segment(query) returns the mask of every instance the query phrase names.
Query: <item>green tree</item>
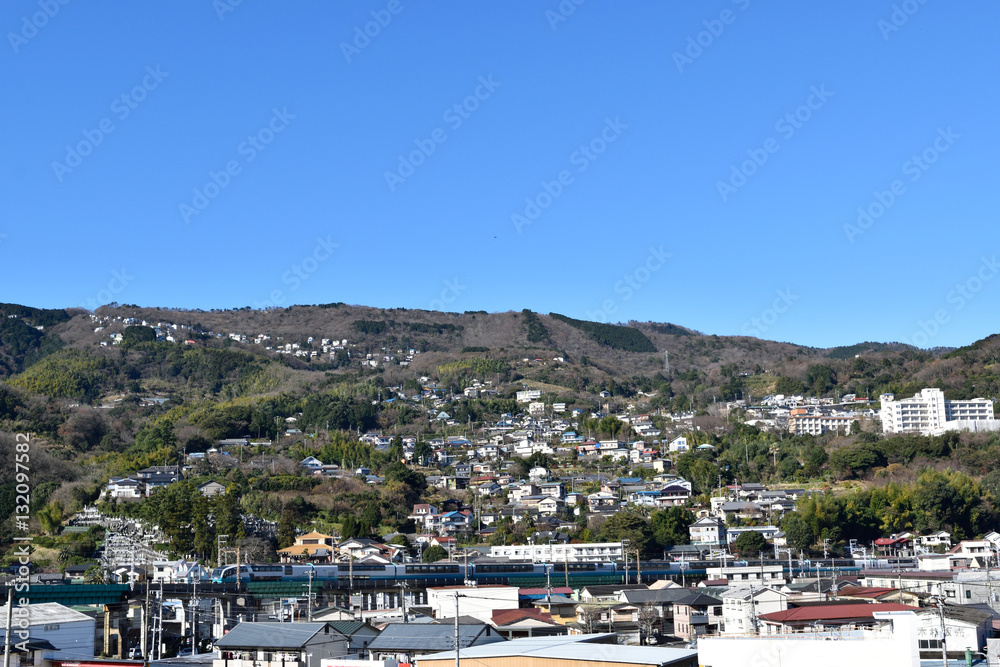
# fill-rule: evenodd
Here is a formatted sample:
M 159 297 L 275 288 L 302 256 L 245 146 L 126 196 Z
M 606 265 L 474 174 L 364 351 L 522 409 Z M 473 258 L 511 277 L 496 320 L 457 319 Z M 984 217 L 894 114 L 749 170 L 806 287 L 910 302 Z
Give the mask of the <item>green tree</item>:
M 669 548 L 677 544 L 689 544 L 688 526 L 695 521 L 694 515 L 688 509 L 681 507 L 672 507 L 667 509 L 657 510 L 652 513 L 650 522 L 653 542 L 663 548 Z
M 135 325 L 126 327 L 122 333 L 122 345 L 129 346 L 146 342 L 156 342 L 156 334 L 152 327 Z
M 602 525 L 600 529 L 600 540 L 606 542 L 620 542 L 626 539 L 630 542 L 629 549 L 638 549 L 642 555 L 646 553 L 650 545 L 652 533 L 649 521 L 643 516 L 634 510 L 623 510 L 609 517 Z
M 742 558 L 755 557 L 762 551 L 768 547 L 768 543 L 761 533 L 753 530 L 749 530 L 744 532 L 734 541 L 733 546 L 736 551 Z
M 48 535 L 54 535 L 58 533 L 63 521 L 63 505 L 58 501 L 54 501 L 38 512 L 37 515 L 42 528 Z
M 810 526 L 797 512 L 788 513 L 782 523 L 786 538 L 787 544 L 794 549 L 800 551 L 805 551 L 811 547 L 815 540 L 815 536 Z
M 196 491 L 192 504 L 192 521 L 194 553 L 198 554 L 201 558 L 211 560 L 215 549 L 215 537 L 210 520 L 210 501 L 202 494 Z
M 378 528 L 382 520 L 382 514 L 380 509 L 375 502 L 369 502 L 365 507 L 361 515 L 359 527 L 363 535 L 370 535 Z
M 422 557 L 423 562 L 428 563 L 433 563 L 448 557 L 447 551 L 443 548 L 437 545 L 433 545 L 424 550 Z

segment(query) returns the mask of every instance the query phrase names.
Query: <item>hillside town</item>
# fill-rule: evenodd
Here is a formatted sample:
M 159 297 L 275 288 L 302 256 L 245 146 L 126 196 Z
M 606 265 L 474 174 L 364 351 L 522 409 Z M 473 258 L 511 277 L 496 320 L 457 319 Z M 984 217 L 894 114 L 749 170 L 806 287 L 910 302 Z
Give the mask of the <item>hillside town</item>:
M 359 443 L 381 452 L 396 446 L 405 463 L 425 471 L 426 484 L 442 501 L 414 503 L 406 520 L 413 530 L 370 538 L 298 529 L 291 544 L 270 552 L 242 553 L 221 536 L 214 563 L 150 546 L 170 541 L 159 526 L 140 520 L 122 520 L 90 506 L 68 520 L 65 531 L 106 530 L 97 561 L 22 577 L 34 592 L 27 608 L 30 640 L 14 663 L 55 665 L 102 656 L 121 661 L 169 661 L 170 654 L 217 667 L 262 661 L 320 665 L 426 663 L 453 660 L 456 637 L 461 658 L 498 661 L 535 655 L 560 665 L 603 651 L 610 661 L 650 665 L 745 664 L 749 656 L 780 655 L 794 662 L 821 650 L 837 661 L 879 658 L 887 665 L 996 656 L 1000 646 L 1000 604 L 991 570 L 1000 566 L 1000 531 L 958 540 L 945 530 L 891 532 L 868 542 L 842 534 L 838 550 L 826 538 L 814 552 L 785 530 L 803 502 L 824 498 L 829 489 L 743 482 L 721 484 L 702 495 L 675 468 L 680 456 L 713 450 L 690 414 L 650 415 L 629 404 L 617 413 L 591 413 L 591 419 L 612 418 L 629 427 L 634 440 L 593 440 L 578 434 L 581 410 L 544 402 L 541 391 L 521 389 L 515 399 L 525 409 L 462 435 L 402 438 L 374 431 L 359 435 Z M 754 426 L 795 429 L 804 415 L 824 420 L 818 428 L 850 430 L 852 423 L 881 419 L 883 429 L 928 435 L 951 430 L 994 430 L 991 401 L 944 401 L 939 390 L 927 389 L 905 402 L 881 395 L 881 411 L 857 409 L 872 402 L 851 396 L 832 401 L 774 395 L 757 406 L 728 405 Z M 239 438 L 221 439 L 206 451 L 188 453 L 184 464 L 151 466 L 108 480 L 97 501 L 105 509 L 153 498 L 192 475 L 194 469 L 223 470 L 250 449 L 265 450 L 305 436 L 296 417 L 288 417 L 276 442 Z M 624 538 L 613 541 L 581 541 L 581 528 L 629 515 L 674 510 L 684 513 L 683 535 L 654 554 Z M 400 386 L 395 399 L 425 406 L 429 420 L 446 422 L 449 402 L 505 389 L 477 380 L 455 395 L 425 377 L 421 391 L 410 396 Z M 364 466 L 337 465 L 310 454 L 296 463 L 295 476 L 356 481 L 375 489 L 390 482 Z M 243 513 L 246 532 L 273 541 L 280 526 Z M 207 500 L 225 497 L 228 485 L 222 476 L 197 483 L 196 492 Z M 96 580 L 106 589 L 100 604 L 72 602 Z M 531 526 L 526 542 L 517 539 L 517 527 Z M 242 586 L 250 593 L 233 603 Z

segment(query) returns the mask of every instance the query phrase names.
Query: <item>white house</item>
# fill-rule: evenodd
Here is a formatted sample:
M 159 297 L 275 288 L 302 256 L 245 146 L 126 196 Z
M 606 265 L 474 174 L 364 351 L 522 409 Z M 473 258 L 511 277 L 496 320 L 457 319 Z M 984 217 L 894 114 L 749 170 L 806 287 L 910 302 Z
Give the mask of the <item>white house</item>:
M 754 620 L 758 615 L 774 612 L 783 611 L 788 608 L 787 599 L 787 594 L 768 586 L 756 586 L 738 585 L 730 588 L 721 595 L 723 602 L 723 634 L 728 635 L 753 633 L 755 629 Z
M 695 545 L 719 545 L 727 543 L 727 530 L 724 521 L 717 517 L 704 517 L 689 525 L 688 527 L 691 543 Z
M 455 598 L 458 594 L 458 612 L 460 616 L 471 616 L 483 622 L 491 622 L 494 610 L 515 609 L 519 608 L 518 588 L 514 586 L 492 585 L 482 585 L 475 588 L 456 586 L 427 589 L 427 605 L 431 608 L 435 619 L 455 618 L 456 611 Z
M 685 436 L 679 436 L 671 440 L 668 446 L 668 451 L 672 452 L 683 453 L 689 451 L 690 448 L 687 440 Z

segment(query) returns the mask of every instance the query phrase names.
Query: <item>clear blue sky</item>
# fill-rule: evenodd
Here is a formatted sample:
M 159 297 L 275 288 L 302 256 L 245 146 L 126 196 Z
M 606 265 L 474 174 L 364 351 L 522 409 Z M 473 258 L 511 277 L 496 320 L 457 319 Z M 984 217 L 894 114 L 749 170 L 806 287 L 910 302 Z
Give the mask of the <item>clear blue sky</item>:
M 527 308 L 588 319 L 669 321 L 719 335 L 745 333 L 817 346 L 904 339 L 922 346 L 961 345 L 994 332 L 1000 293 L 997 222 L 1000 136 L 997 130 L 1000 5 L 984 0 L 895 3 L 868 0 L 819 3 L 786 1 L 457 3 L 397 2 L 288 2 L 191 0 L 179 3 L 10 0 L 1 7 L 4 151 L 0 152 L 0 300 L 45 307 L 122 303 L 208 308 L 339 301 L 372 306 L 497 311 Z M 858 224 L 859 206 L 876 214 Z

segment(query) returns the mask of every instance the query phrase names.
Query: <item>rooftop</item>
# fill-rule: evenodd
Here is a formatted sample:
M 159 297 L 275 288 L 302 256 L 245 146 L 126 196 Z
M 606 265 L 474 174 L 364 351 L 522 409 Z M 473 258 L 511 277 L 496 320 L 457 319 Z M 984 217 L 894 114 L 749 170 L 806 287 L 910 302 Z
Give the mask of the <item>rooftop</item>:
M 697 656 L 697 651 L 685 649 L 616 645 L 614 632 L 572 636 L 532 637 L 470 648 L 461 652 L 460 657 L 476 660 L 495 658 L 543 659 L 652 665 L 668 665 L 676 662 L 686 664 Z M 421 660 L 445 660 L 454 658 L 454 650 L 425 656 Z
M 328 623 L 281 623 L 244 622 L 239 624 L 216 642 L 216 647 L 226 649 L 232 648 L 291 649 L 299 649 L 306 645 L 314 636 L 325 631 L 331 632 L 340 638 L 345 638 L 338 631 L 329 629 Z

